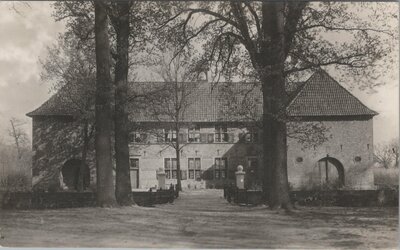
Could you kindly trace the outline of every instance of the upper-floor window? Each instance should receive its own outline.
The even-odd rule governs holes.
[[[216,125],[215,128],[215,142],[228,142],[229,138],[228,139],[227,126],[225,125]]]
[[[144,143],[147,139],[147,135],[146,133],[142,133],[135,131],[131,133],[130,132],[130,137],[129,139],[131,143]]]
[[[188,129],[188,142],[200,142],[201,138],[200,129],[200,125],[196,125]]]
[[[164,129],[164,138],[165,142],[176,142],[177,138],[177,135],[175,130],[166,129],[165,131]]]
[[[139,159],[137,158],[130,158],[130,168],[134,169],[138,169],[139,167]]]
[[[248,132],[245,134],[244,139],[246,143],[257,143],[258,141],[258,130],[255,128],[250,128]]]

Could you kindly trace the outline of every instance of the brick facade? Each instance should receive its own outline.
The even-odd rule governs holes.
[[[311,148],[306,148],[295,139],[288,137],[288,175],[290,184],[293,189],[306,189],[323,185],[352,189],[371,189],[375,187],[371,168],[373,157],[373,117],[378,113],[369,109],[324,71],[318,70],[306,81],[293,91],[289,91],[291,100],[286,108],[286,115],[293,121],[301,123],[321,123],[328,128],[328,140]],[[255,88],[255,83],[227,83],[221,88],[211,88],[210,83],[205,82],[190,96],[192,104],[187,107],[183,123],[193,126],[201,126],[197,140],[186,145],[181,151],[181,169],[186,177],[182,182],[183,188],[204,188],[219,187],[234,182],[234,173],[238,165],[243,165],[246,176],[245,182],[248,188],[259,189],[262,176],[262,143],[259,130],[257,134],[258,140],[249,142],[242,138],[249,127],[254,127],[254,121],[262,117],[262,97],[260,89]],[[47,190],[54,188],[65,188],[65,184],[73,187],[73,181],[62,181],[64,177],[61,173],[64,166],[80,161],[82,139],[80,125],[72,118],[75,114],[70,100],[63,98],[66,90],[62,89],[37,109],[28,114],[33,120],[33,189]],[[147,134],[146,139],[137,141],[134,137],[130,146],[132,183],[135,188],[148,188],[157,186],[156,171],[161,168],[169,167],[166,185],[176,182],[174,168],[175,150],[153,136],[155,130],[161,131],[170,120],[159,122],[145,109],[129,110],[132,122],[138,133]],[[228,88],[235,90],[232,95],[239,96],[244,92],[248,93],[246,101],[250,103],[251,110],[241,110],[240,98],[237,101],[239,112],[227,117],[233,104],[225,101],[231,97],[224,96]],[[88,155],[88,166],[90,170],[90,187],[95,188],[95,168],[92,142]],[[216,126],[226,125],[226,141],[222,142],[217,141]],[[177,138],[184,143],[188,143],[188,127],[182,129]],[[144,89],[150,88],[155,83],[134,83]],[[249,114],[254,119],[247,119]]]
[[[374,189],[374,183],[373,175],[371,167],[373,160],[373,122],[372,118],[352,120],[353,119],[338,121],[324,121],[323,124],[330,129],[331,138],[321,145],[314,147],[305,149],[294,139],[288,138],[288,167],[289,181],[294,189],[306,189],[321,183],[318,162],[322,159],[327,157],[337,159],[343,167],[344,171],[344,187],[352,189]],[[325,161],[321,161],[321,168],[325,167]],[[329,163],[329,168],[337,168]],[[298,160],[301,156],[302,161]]]
[[[32,182],[33,190],[52,190],[61,188],[60,181],[62,177],[61,170],[65,163],[72,159],[80,160],[82,149],[81,128],[80,124],[69,117],[55,116],[46,117],[41,116],[37,117],[33,117],[32,126],[32,149],[33,153],[32,160]],[[96,173],[94,161],[94,150],[93,143],[90,146],[88,154],[88,163],[90,171],[91,181],[94,185]]]
[[[338,160],[344,168],[344,187],[350,189],[374,189],[372,172],[370,168],[373,156],[372,119],[334,121],[326,121],[322,123],[329,128],[330,139],[321,145],[311,148],[304,148],[297,140],[288,138],[288,173],[290,185],[295,189],[308,189],[325,181],[320,179],[326,177],[318,172],[318,161],[328,156]],[[181,152],[181,170],[186,172],[186,178],[181,181],[183,189],[218,188],[230,183],[234,183],[235,173],[238,165],[242,165],[246,173],[246,187],[260,190],[263,173],[262,164],[262,149],[260,133],[257,134],[257,141],[247,142],[244,137],[248,129],[229,123],[227,132],[229,139],[225,142],[196,142],[186,143]],[[63,166],[68,160],[81,158],[81,152],[80,125],[69,119],[58,117],[48,118],[34,117],[33,122],[33,185],[35,190],[47,190],[51,188],[60,186],[60,173]],[[138,184],[133,188],[147,189],[158,185],[156,174],[157,169],[165,167],[165,159],[175,158],[175,150],[165,143],[157,142],[156,137],[149,132],[145,142],[134,142],[130,144],[130,158],[138,160],[138,170],[131,171],[138,171]],[[88,155],[88,162],[91,178],[91,188],[94,188],[96,176],[92,142]],[[189,158],[200,158],[200,168],[201,180],[197,179],[195,173],[191,176],[189,172]],[[224,179],[220,173],[217,179],[215,164],[217,158],[226,158],[227,165]],[[200,134],[214,135],[215,128],[213,123],[201,124]],[[171,166],[171,177],[167,179],[166,184],[176,184],[176,179],[171,178],[173,169]],[[182,129],[181,133],[186,139],[188,135],[187,129]],[[259,167],[251,168],[251,163]],[[360,161],[356,161],[356,157],[360,157]],[[328,167],[335,169],[332,164]]]

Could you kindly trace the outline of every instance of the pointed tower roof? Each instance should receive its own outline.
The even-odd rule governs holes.
[[[359,100],[347,90],[343,87],[327,73],[321,70],[312,75],[306,82],[302,88],[289,104],[286,109],[288,116],[366,116],[373,116],[378,114],[378,113],[368,108]]]

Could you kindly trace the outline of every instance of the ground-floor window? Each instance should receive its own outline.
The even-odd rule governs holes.
[[[226,179],[227,177],[227,158],[215,158],[215,163],[214,178],[217,179]]]
[[[195,179],[199,181],[200,179],[201,181],[201,159],[199,158],[188,158],[188,165],[189,175],[189,179]]]
[[[164,167],[167,179],[177,179],[177,162],[176,158],[165,158],[164,161]]]

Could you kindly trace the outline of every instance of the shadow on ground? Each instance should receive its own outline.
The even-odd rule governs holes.
[[[158,205],[152,208],[138,207],[113,208],[109,209],[97,208],[79,208],[51,210],[0,211],[1,233],[4,238],[0,240],[0,245],[8,247],[127,247],[198,248],[340,248],[359,249],[396,248],[398,240],[398,208],[353,208],[331,207],[301,207],[291,215],[279,214],[264,206],[250,207],[231,205],[223,197],[222,190],[199,190],[182,192],[177,200],[172,204]]]

